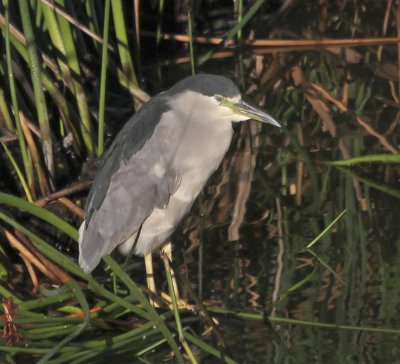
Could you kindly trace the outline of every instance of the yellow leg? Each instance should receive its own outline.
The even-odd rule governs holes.
[[[150,291],[154,293],[156,293],[156,289],[155,284],[153,267],[152,260],[152,254],[151,252],[147,254],[144,256],[145,261],[146,277],[147,285]],[[150,302],[154,307],[158,307],[158,305],[151,299],[150,298]]]
[[[165,253],[171,262],[172,262],[172,246],[171,242],[168,242],[167,244],[163,246],[162,251],[163,252]],[[173,270],[171,270],[171,273],[173,285],[175,293],[177,299],[179,299],[179,294],[178,287],[175,274]]]

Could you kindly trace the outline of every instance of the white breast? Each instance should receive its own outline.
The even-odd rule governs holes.
[[[219,166],[229,147],[232,137],[232,126],[229,120],[216,119],[214,110],[210,106],[209,98],[202,99],[195,95],[196,103],[195,105],[186,94],[184,105],[173,105],[172,111],[167,112],[163,117],[157,130],[170,130],[167,135],[156,135],[157,131],[153,134],[156,138],[160,138],[170,144],[171,155],[166,156],[170,161],[169,166],[180,175],[180,182],[178,187],[171,196],[165,208],[155,208],[143,224],[140,236],[134,254],[144,255],[166,242],[169,237],[190,208],[210,176]],[[128,254],[135,239],[134,235],[120,246],[121,253]],[[157,175],[164,172],[156,165],[152,167]],[[182,99],[177,98],[173,103],[183,103]],[[173,133],[167,126],[174,124]],[[194,109],[202,111],[195,114]]]

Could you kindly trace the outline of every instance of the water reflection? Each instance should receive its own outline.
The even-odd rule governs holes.
[[[282,81],[273,93],[267,93],[269,111],[287,126],[282,133],[253,124],[237,128],[234,143],[226,159],[205,190],[200,206],[195,207],[183,226],[184,236],[192,241],[203,241],[204,247],[200,277],[198,268],[199,250],[195,248],[187,252],[187,260],[194,262],[185,266],[193,286],[202,286],[203,298],[208,304],[233,310],[263,314],[265,307],[287,293],[296,284],[309,277],[306,283],[283,298],[275,307],[270,315],[314,322],[353,326],[355,330],[309,327],[302,325],[272,325],[276,332],[272,332],[261,322],[225,319],[221,326],[242,362],[344,362],[379,362],[386,357],[395,362],[399,352],[396,334],[361,332],[359,327],[396,328],[399,323],[400,298],[397,287],[399,273],[399,230],[396,216],[399,208],[398,191],[399,168],[397,164],[364,163],[351,167],[326,165],[330,161],[348,159],[363,155],[397,152],[392,134],[383,135],[385,127],[375,122],[385,110],[377,110],[371,100],[372,91],[385,93],[382,88],[372,90],[370,82],[363,85],[356,79],[350,83],[350,95],[345,103],[322,92],[308,94],[303,83],[297,89]],[[310,278],[317,260],[304,248],[346,208],[348,213],[312,248],[324,264],[320,264]],[[324,81],[311,64],[295,71],[324,86]],[[358,109],[357,116],[347,109],[339,110],[342,103]],[[339,78],[335,90],[330,90],[329,95],[341,93]],[[201,220],[205,231],[196,230]],[[199,210],[204,212],[204,218],[199,217]],[[361,101],[358,91],[366,98]]]

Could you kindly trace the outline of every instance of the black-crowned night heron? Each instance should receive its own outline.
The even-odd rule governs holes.
[[[216,170],[227,151],[232,139],[232,123],[252,119],[257,120],[280,127],[279,123],[266,113],[249,105],[241,99],[240,91],[231,80],[220,76],[203,74],[185,78],[170,89],[154,97],[137,112],[126,124],[120,132],[105,155],[88,197],[85,210],[85,218],[79,230],[79,264],[87,273],[92,271],[98,264],[102,256],[110,253],[118,246],[122,254],[128,254],[132,248],[139,230],[140,232],[133,252],[138,255],[145,255],[166,243],[168,239],[181,220],[189,210],[211,174]]]

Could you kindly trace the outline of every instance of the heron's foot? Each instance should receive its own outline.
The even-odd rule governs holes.
[[[184,309],[193,311],[197,312],[198,310],[196,306],[197,305],[190,304],[183,299],[181,298],[177,298],[177,305],[179,309]],[[169,309],[173,311],[172,296],[165,292],[161,292],[161,297],[164,303],[165,302],[167,304]]]
[[[179,308],[188,308],[189,310],[189,305],[184,301],[180,299],[178,287],[174,271],[170,266],[165,260],[172,261],[172,245],[170,242],[161,247],[161,256],[164,262],[166,270],[167,268],[171,274],[174,293],[168,294],[164,292],[161,293],[161,298],[159,301],[165,300],[167,305],[170,306],[172,302],[171,294],[174,294],[176,298],[177,302]],[[154,274],[152,256],[152,252],[146,254],[144,258],[145,260],[146,276],[147,286],[150,292],[154,294],[152,298],[151,293],[149,300],[153,307],[158,308],[162,306],[161,302],[160,302],[154,297],[157,295],[157,291],[154,278]]]

